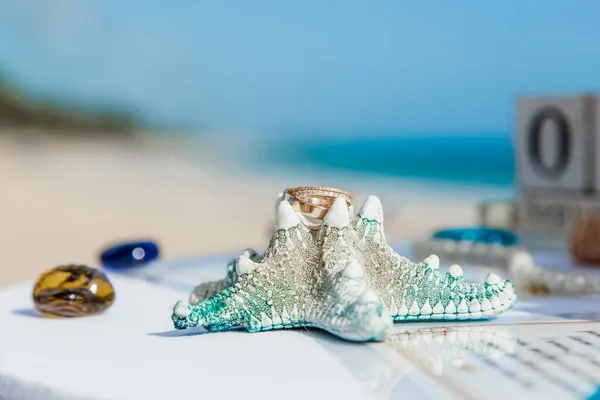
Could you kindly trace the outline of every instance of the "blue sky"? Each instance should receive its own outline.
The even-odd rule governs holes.
[[[463,1],[338,1],[306,0],[302,2],[268,1],[191,1],[169,2],[157,1],[3,0],[0,16],[0,70],[32,93],[54,96],[70,102],[88,104],[123,104],[155,122],[192,126],[200,130],[259,133],[264,132],[408,133],[421,132],[507,132],[512,129],[513,101],[517,93],[558,93],[600,90],[600,54],[598,50],[600,4],[590,0],[529,2],[506,0],[501,2]]]

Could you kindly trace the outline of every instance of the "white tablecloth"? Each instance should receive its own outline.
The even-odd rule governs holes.
[[[206,333],[201,330],[174,331],[170,317],[173,303],[187,297],[187,290],[140,282],[127,276],[109,275],[116,291],[116,302],[103,314],[92,317],[65,319],[43,318],[34,311],[31,297],[32,281],[0,291],[0,399],[52,399],[59,398],[88,399],[162,399],[167,398],[222,399],[372,399],[433,399],[452,398],[452,393],[441,389],[440,378],[414,366],[420,363],[395,351],[388,343],[355,344],[342,341],[329,334],[314,330],[275,331],[250,334],[244,331]],[[600,318],[597,298],[582,299],[533,299],[519,302],[515,309],[495,320],[476,323],[459,322],[455,325],[503,325],[498,334],[511,333],[511,325],[542,321],[550,330],[552,322]],[[201,267],[202,279],[213,279],[223,275],[224,267],[221,260]],[[396,324],[396,330],[415,330],[443,323]],[[458,343],[446,342],[440,352],[455,351]],[[451,374],[458,364],[451,361],[447,371],[455,383],[457,378]],[[476,329],[471,339],[477,339],[481,336]],[[486,271],[474,270],[472,274],[481,275]],[[428,355],[431,350],[424,349],[420,354]],[[437,350],[429,355],[436,359]],[[182,274],[186,268],[178,267]]]
[[[115,304],[101,316],[67,319],[51,319],[38,316],[32,307],[30,282],[0,292],[0,399],[103,398],[263,398],[325,398],[363,399],[371,397],[361,384],[319,341],[337,340],[316,332],[285,331],[250,334],[243,331],[189,335],[187,331],[174,331],[170,317],[172,305],[184,295],[165,288],[136,282],[128,278],[111,276],[117,295]]]

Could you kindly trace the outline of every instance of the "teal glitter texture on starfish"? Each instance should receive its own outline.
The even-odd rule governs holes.
[[[354,222],[357,242],[355,246],[359,251],[372,287],[379,296],[395,321],[422,319],[469,320],[485,319],[505,312],[517,302],[513,283],[502,279],[494,273],[490,273],[483,284],[475,284],[464,281],[461,268],[457,265],[451,266],[448,272],[442,275],[439,270],[439,258],[435,255],[428,256],[422,263],[414,263],[405,257],[400,256],[387,245],[383,229],[383,212],[379,198],[369,195]]]
[[[491,273],[484,284],[471,284],[463,281],[461,268],[453,265],[448,273],[440,275],[438,257],[433,255],[421,263],[414,263],[394,252],[386,243],[383,228],[383,213],[378,197],[369,196],[356,217],[350,218],[351,213],[344,200],[336,199],[319,229],[309,229],[310,223],[286,202],[279,200],[276,209],[277,231],[264,255],[249,250],[229,265],[226,278],[220,281],[203,283],[195,289],[190,298],[191,306],[180,302],[174,307],[173,320],[177,329],[199,326],[215,331],[241,326],[252,332],[266,330],[306,326],[317,327],[349,340],[379,340],[385,337],[392,319],[396,321],[423,319],[484,319],[508,310],[516,301],[512,284]]]

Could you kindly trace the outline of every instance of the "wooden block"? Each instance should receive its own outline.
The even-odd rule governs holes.
[[[522,191],[534,192],[541,189],[553,192],[559,191],[584,194],[600,191],[600,178],[597,146],[599,108],[597,98],[592,96],[574,97],[522,98],[517,102],[516,153],[518,181]]]
[[[600,265],[600,214],[587,213],[575,221],[572,231],[571,244],[571,253],[576,262],[581,264],[596,265]]]

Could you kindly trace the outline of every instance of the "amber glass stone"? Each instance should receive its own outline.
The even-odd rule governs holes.
[[[92,315],[99,313],[111,306],[114,301],[115,295],[114,289],[105,274],[99,270],[82,265],[70,265],[57,267],[44,272],[36,281],[33,293],[33,299],[36,308],[45,315],[59,317],[72,317]]]

